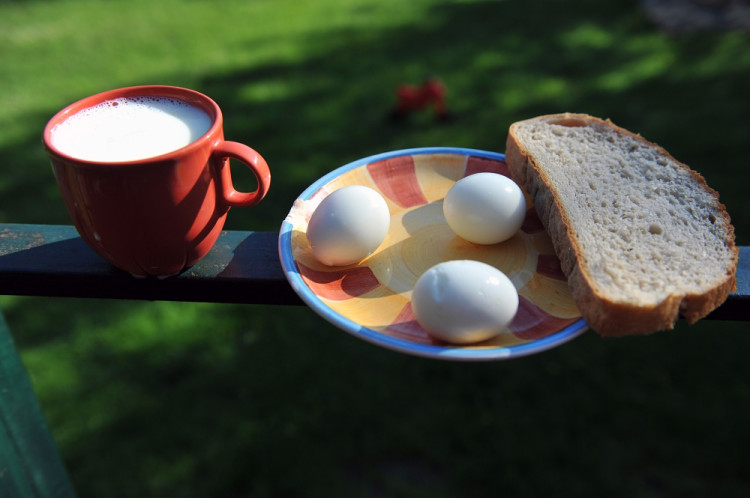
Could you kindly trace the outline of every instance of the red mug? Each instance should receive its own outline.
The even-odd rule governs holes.
[[[45,127],[43,138],[63,200],[77,230],[86,243],[111,264],[136,276],[152,275],[162,277],[176,274],[193,265],[206,255],[214,245],[222,229],[230,207],[250,207],[261,201],[269,189],[271,177],[266,161],[253,149],[240,143],[224,140],[222,112],[211,98],[192,90],[168,86],[139,86],[112,90],[88,97],[70,105],[56,114]],[[120,160],[82,159],[62,151],[53,139],[56,127],[83,110],[107,103],[143,98],[173,99],[201,110],[208,115],[208,130],[198,138],[176,150],[141,159]],[[252,192],[239,192],[233,188],[230,171],[230,158],[245,164],[256,177],[257,189]]]

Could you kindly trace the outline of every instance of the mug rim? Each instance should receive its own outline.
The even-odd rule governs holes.
[[[193,149],[203,147],[203,143],[220,130],[223,120],[221,110],[215,101],[203,93],[187,88],[168,85],[137,85],[112,89],[84,97],[68,105],[53,115],[45,126],[43,133],[43,143],[48,152],[66,161],[99,167],[109,167],[143,165],[159,162],[187,153]],[[53,144],[51,139],[54,128],[70,117],[85,109],[95,106],[109,100],[128,97],[160,97],[175,98],[192,105],[199,103],[202,110],[207,112],[212,119],[212,123],[209,129],[202,135],[185,146],[162,154],[134,160],[102,161],[79,158],[62,151]]]

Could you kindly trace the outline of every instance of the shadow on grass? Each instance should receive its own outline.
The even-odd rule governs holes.
[[[748,488],[748,365],[735,353],[750,345],[740,325],[709,323],[651,337],[602,341],[592,332],[559,349],[521,360],[477,365],[453,364],[408,357],[375,348],[334,329],[306,308],[185,305],[177,308],[160,304],[59,300],[45,303],[44,323],[60,335],[45,336],[51,345],[65,337],[70,351],[71,391],[56,392],[43,401],[81,496],[472,496],[569,493],[577,496],[742,495]],[[503,151],[507,129],[512,121],[543,113],[578,110],[607,118],[669,148],[675,156],[700,170],[721,194],[734,218],[740,241],[747,243],[749,202],[745,196],[748,104],[744,90],[750,66],[742,34],[666,37],[653,31],[631,2],[589,2],[474,2],[437,6],[419,25],[388,31],[340,31],[309,39],[307,58],[205,77],[199,90],[213,97],[224,110],[227,139],[247,142],[267,158],[273,174],[272,191],[257,208],[231,211],[227,228],[276,231],[295,198],[314,180],[338,166],[370,154],[407,147],[446,145]],[[51,212],[62,206],[43,177],[22,170],[38,171],[39,154],[27,155],[37,137],[0,151],[19,175],[3,187],[24,213],[8,221],[67,222]],[[440,76],[449,88],[448,102],[458,119],[437,125],[426,112],[396,126],[386,121],[399,82],[418,83],[427,73]],[[9,311],[10,318],[36,312],[39,300],[22,300]],[[153,322],[128,323],[129,314],[153,308]],[[169,323],[173,330],[160,336],[159,323]],[[127,338],[145,336],[141,345]]]

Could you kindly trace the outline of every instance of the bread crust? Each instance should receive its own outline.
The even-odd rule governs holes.
[[[725,301],[729,293],[735,289],[738,250],[735,244],[734,231],[724,204],[720,204],[718,193],[709,187],[703,177],[681,162],[675,161],[681,167],[689,171],[696,183],[712,194],[728,227],[726,242],[733,252],[734,263],[723,278],[711,289],[702,293],[671,294],[659,304],[652,306],[635,305],[616,301],[598,293],[593,283],[593,277],[587,273],[584,267],[583,249],[577,245],[564,205],[565,201],[557,192],[555,186],[516,136],[516,129],[522,122],[511,124],[506,145],[506,161],[513,179],[527,190],[534,201],[539,217],[549,234],[577,306],[590,327],[603,336],[621,336],[637,334],[647,334],[660,330],[671,329],[681,315],[691,324],[705,316]],[[613,128],[650,146],[658,148],[660,153],[674,160],[667,151],[635,134],[615,125],[609,120],[604,120],[584,114],[565,113],[540,116],[527,121],[544,120],[559,124],[578,126],[592,123]]]

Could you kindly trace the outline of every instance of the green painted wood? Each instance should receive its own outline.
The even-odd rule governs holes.
[[[72,226],[4,224],[0,226],[0,295],[20,295],[66,297],[77,297],[268,304],[301,305],[301,301],[288,284],[281,267],[277,249],[278,234],[269,232],[224,231],[209,254],[196,265],[177,276],[164,279],[150,278],[135,278],[109,264],[88,247]]]
[[[739,249],[739,258],[736,277],[737,277],[737,288],[728,298],[723,305],[722,305],[705,318],[709,319],[739,321],[750,321],[750,246],[741,246]]]
[[[39,406],[29,378],[16,349],[6,323],[0,313],[0,497],[17,498],[73,498],[75,494]]]
[[[67,297],[85,297],[262,304],[300,305],[304,304],[290,287],[283,273],[278,254],[278,233],[272,232],[226,231],[222,233],[212,251],[200,262],[180,275],[162,280],[154,278],[137,279],[113,267],[93,252],[83,241],[72,226],[4,224],[0,226],[0,295],[21,295]],[[741,247],[737,275],[737,290],[730,295],[726,302],[706,318],[725,320],[750,321],[750,246]]]

